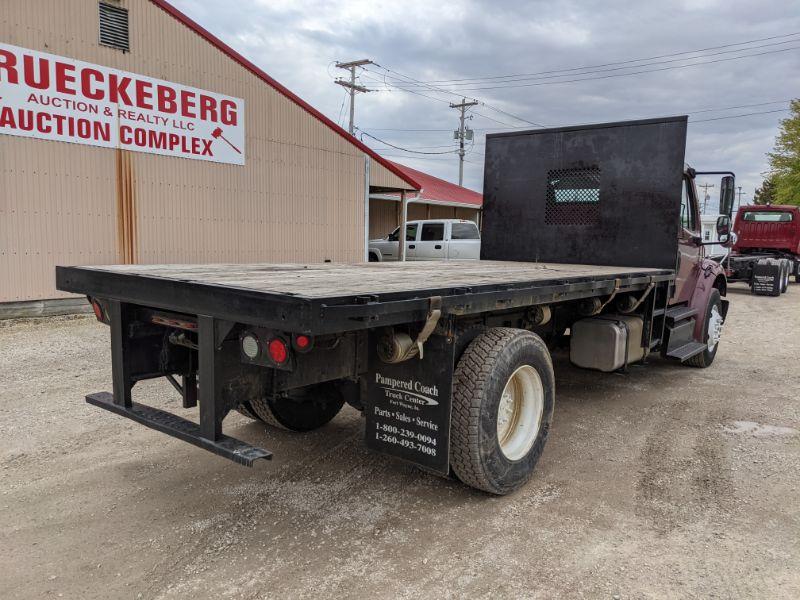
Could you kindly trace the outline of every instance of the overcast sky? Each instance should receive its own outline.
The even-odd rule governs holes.
[[[532,125],[527,122],[553,126],[680,114],[690,114],[687,161],[698,169],[733,169],[748,201],[767,167],[765,154],[770,148],[789,99],[800,96],[800,4],[792,0],[687,0],[682,2],[589,0],[581,2],[422,1],[382,2],[372,0],[326,1],[248,0],[173,0],[178,7],[332,119],[346,125],[345,91],[332,81],[343,74],[332,62],[368,58],[379,64],[360,72],[360,83],[377,91],[356,96],[356,127],[395,146],[426,152],[451,152],[454,148],[453,131],[458,125],[458,112],[447,105],[462,95],[485,103],[474,108],[469,125],[477,132],[465,166],[465,185],[481,192],[485,132]],[[458,167],[456,154],[410,154],[367,137],[363,140],[389,158],[456,182]],[[762,112],[741,118],[709,119]]]

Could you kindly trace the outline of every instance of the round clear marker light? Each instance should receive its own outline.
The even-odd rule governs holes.
[[[259,345],[258,340],[255,336],[251,334],[246,334],[242,339],[242,350],[245,355],[250,359],[254,359],[258,356],[259,352]]]

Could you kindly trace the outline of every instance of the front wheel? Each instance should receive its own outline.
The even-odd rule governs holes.
[[[719,290],[713,289],[708,300],[705,318],[705,326],[703,339],[702,341],[707,345],[703,352],[692,357],[685,361],[688,365],[701,368],[705,368],[709,366],[713,363],[720,341],[724,319],[722,315],[722,307],[721,296]]]
[[[271,397],[267,396],[250,400],[250,404],[253,411],[262,421],[274,427],[299,432],[311,431],[323,426],[333,419],[340,411],[344,403],[344,398],[339,388],[331,383],[327,383],[294,390],[287,395],[283,395]]]
[[[546,345],[538,335],[525,330],[506,328],[492,328],[480,334],[471,342],[458,362],[454,376],[451,440],[451,467],[462,483],[494,494],[503,495],[516,490],[529,480],[546,443],[553,415],[555,388],[552,361]]]

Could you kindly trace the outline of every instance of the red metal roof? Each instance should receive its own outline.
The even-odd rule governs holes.
[[[420,184],[422,189],[422,202],[437,202],[458,204],[478,208],[482,207],[483,199],[482,194],[409,167],[396,163],[391,163],[407,176]]]
[[[291,100],[311,115],[384,166],[407,183],[414,189],[420,190],[421,185],[405,172],[398,169],[396,165],[382,157],[373,150],[355,138],[346,131],[280,83],[273,79],[268,74],[175,7],[165,0],[149,0],[154,4],[195,32],[219,50],[261,79],[280,93]]]

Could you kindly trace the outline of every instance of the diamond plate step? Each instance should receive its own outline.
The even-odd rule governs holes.
[[[666,356],[680,360],[682,362],[706,350],[707,345],[699,342],[693,341],[668,352]]]
[[[207,450],[245,466],[251,466],[258,459],[272,459],[272,452],[222,434],[217,440],[211,440],[202,436],[199,425],[188,420],[168,412],[142,404],[134,403],[128,408],[115,404],[111,392],[100,392],[86,396],[86,402],[135,421],[141,424]]]

